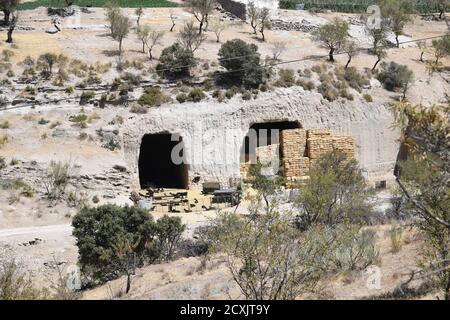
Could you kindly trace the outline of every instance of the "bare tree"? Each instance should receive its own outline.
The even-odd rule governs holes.
[[[223,21],[218,17],[213,17],[212,16],[210,26],[211,24],[211,29],[214,33],[216,36],[216,42],[220,43],[220,36],[223,31],[228,27],[228,24],[224,21]]]
[[[353,57],[357,55],[359,52],[359,48],[355,41],[346,41],[343,45],[343,49],[346,54],[347,54],[348,58],[346,65],[345,64],[345,69],[347,69],[351,62]]]
[[[12,17],[8,27],[7,34],[7,38],[6,42],[9,43],[13,43],[13,38],[12,36],[14,31],[19,17],[19,13],[18,12],[15,12],[11,13],[11,15]]]
[[[19,3],[19,0],[0,0],[0,12],[1,10],[4,14],[3,26],[4,25],[9,25],[11,14],[16,8]]]
[[[119,61],[121,60],[122,54],[122,44],[124,39],[129,33],[131,26],[131,22],[129,18],[123,14],[119,7],[109,7],[106,14],[109,25],[111,32],[111,37],[119,43]]]
[[[194,15],[195,19],[199,22],[199,26],[198,33],[200,34],[207,29],[208,25],[208,18],[214,9],[216,5],[216,0],[188,0],[186,4],[188,12]]]
[[[388,30],[386,22],[382,22],[380,28],[367,29],[368,34],[372,39],[372,48],[370,49],[370,53],[376,56],[377,60],[373,66],[372,71],[374,71],[379,63],[387,56],[386,48],[387,44],[387,34]]]
[[[172,32],[176,24],[175,22],[177,18],[178,17],[174,16],[173,10],[170,10],[170,17],[172,25],[170,29],[170,32]]]
[[[259,22],[260,30],[261,35],[262,33],[262,41],[265,41],[265,35],[264,33],[265,29],[270,29],[271,27],[270,17],[270,13],[268,9],[266,8],[262,8],[259,15],[260,24]]]
[[[273,43],[273,45],[271,49],[272,55],[272,59],[275,61],[279,60],[280,55],[286,50],[286,43],[281,41],[277,41]]]
[[[156,31],[154,30],[150,32],[148,39],[146,39],[146,43],[145,43],[148,49],[149,58],[152,59],[153,59],[152,51],[155,46],[161,44],[161,40],[164,34],[164,32],[160,31]]]
[[[136,32],[138,37],[142,44],[142,53],[145,53],[145,49],[146,43],[149,37],[151,30],[150,26],[146,25],[142,27],[138,27],[137,32]]]
[[[140,26],[140,21],[142,16],[144,12],[143,8],[141,7],[137,8],[136,7],[135,13],[137,16],[136,25],[137,23],[137,27],[139,30]]]
[[[255,5],[253,1],[252,1],[248,3],[247,8],[247,16],[250,21],[250,24],[253,29],[253,31],[255,35],[257,34],[257,30],[259,23],[259,16],[260,12],[258,8]]]
[[[188,49],[192,52],[195,52],[205,40],[206,38],[204,35],[197,32],[194,25],[194,23],[192,20],[185,23],[183,28],[179,33],[178,39],[179,39],[180,44],[184,47]]]
[[[420,60],[419,58],[420,62],[424,62],[423,57],[427,48],[427,42],[423,40],[424,41],[419,41],[417,44],[418,47],[421,51]]]

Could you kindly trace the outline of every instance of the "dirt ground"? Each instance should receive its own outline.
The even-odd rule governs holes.
[[[242,295],[228,270],[225,256],[215,256],[205,261],[201,258],[184,258],[168,263],[148,266],[139,270],[133,280],[131,291],[126,296],[124,292],[126,281],[124,277],[84,293],[83,299],[230,299],[243,299]],[[402,236],[401,249],[397,252],[392,252],[391,244],[386,232],[392,226],[386,225],[373,227],[377,235],[377,248],[379,252],[379,261],[365,270],[351,272],[347,274],[338,276],[330,276],[318,284],[317,292],[299,297],[305,299],[334,299],[341,300],[364,299],[374,299],[379,296],[393,291],[402,281],[406,281],[411,271],[417,270],[417,252],[421,250],[422,242],[419,235],[412,230],[406,229]],[[373,267],[379,268],[380,279],[378,285],[370,285]],[[425,299],[434,299],[440,294],[436,292],[431,292],[420,298]]]

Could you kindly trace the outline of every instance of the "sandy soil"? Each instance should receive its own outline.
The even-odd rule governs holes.
[[[118,115],[126,120],[131,114],[123,108],[111,107],[101,109],[90,106],[81,107],[76,103],[62,103],[0,112],[0,122],[7,121],[11,124],[8,129],[0,129],[0,134],[8,135],[8,141],[0,150],[0,156],[5,158],[8,164],[14,159],[20,161],[16,166],[10,165],[12,177],[25,180],[37,191],[31,198],[20,196],[18,200],[11,204],[11,196],[17,196],[17,191],[0,189],[0,246],[7,246],[26,262],[38,282],[44,284],[47,276],[54,276],[55,269],[47,266],[55,257],[69,265],[76,263],[77,251],[70,227],[71,218],[78,210],[64,202],[53,204],[44,198],[39,175],[52,160],[74,162],[79,175],[98,176],[97,183],[88,192],[88,200],[91,205],[93,196],[98,195],[100,204],[106,203],[129,204],[129,192],[137,187],[127,181],[119,188],[102,181],[115,165],[125,165],[123,150],[110,151],[102,147],[102,142],[97,133],[100,128],[121,129],[121,124],[109,125]],[[79,20],[68,20],[62,23],[62,32],[52,35],[44,32],[51,27],[51,18],[41,9],[22,12],[18,30],[14,34],[15,42],[13,46],[0,41],[0,51],[7,48],[15,53],[11,60],[15,72],[19,74],[22,68],[16,65],[27,56],[36,57],[44,52],[62,53],[73,59],[80,59],[88,63],[103,62],[116,62],[117,43],[108,37],[103,9],[90,9],[91,13],[81,15]],[[206,268],[199,270],[199,258],[180,259],[169,264],[148,266],[139,271],[130,298],[216,298],[239,297],[239,292],[230,279],[223,261],[218,257],[208,263]],[[396,254],[389,253],[388,242],[382,234],[386,226],[380,228],[379,244],[382,252],[380,266],[383,270],[382,289],[372,293],[365,289],[365,276],[353,275],[347,278],[334,279],[326,288],[325,296],[344,299],[356,298],[391,290],[403,272],[414,265],[421,243],[411,234],[412,240],[405,239],[403,250]],[[262,42],[253,35],[248,24],[235,22],[222,34],[221,41],[239,38],[258,45],[262,57],[269,55],[275,42],[282,41],[289,44],[281,56],[282,61],[300,59],[313,55],[326,54],[326,50],[312,42],[310,34],[296,31],[267,31],[267,42]],[[415,47],[391,49],[387,60],[405,64],[415,72],[416,82],[409,91],[408,98],[413,102],[435,103],[449,96],[448,74],[428,74],[424,63],[419,62],[420,51]],[[146,9],[142,22],[158,30],[166,31],[161,45],[156,47],[154,54],[158,57],[163,47],[173,43],[183,22],[192,18],[182,8],[176,8],[177,24],[174,32],[170,33],[169,9]],[[408,24],[405,31],[407,36],[415,39],[443,35],[447,30],[444,22],[428,22],[416,17],[413,24]],[[221,44],[215,42],[215,36],[208,31],[206,43],[194,54],[201,60],[215,61]],[[147,61],[147,56],[141,52],[141,46],[133,31],[124,43],[126,60],[141,59]],[[214,216],[214,210],[202,213],[181,214],[184,223],[188,224],[188,233]],[[79,128],[69,121],[69,117],[82,111],[89,115],[94,115],[86,128]],[[364,53],[354,58],[353,65],[362,70],[373,65],[374,58]],[[385,102],[398,95],[375,87],[371,92],[376,102]],[[108,299],[111,295],[105,287],[100,287],[86,293],[86,298]],[[280,10],[277,15],[301,21],[305,13],[310,20],[315,18],[306,13]],[[294,69],[305,69],[318,61],[304,61],[284,65]],[[58,127],[65,132],[61,135],[53,135],[55,128],[50,128],[51,123],[61,123]],[[113,292],[117,292],[124,282],[120,279],[111,283]],[[113,70],[103,76],[108,82],[118,74]],[[331,20],[336,14],[319,14],[318,18]],[[24,88],[23,84],[11,93],[16,97]],[[34,245],[23,245],[36,238],[43,240]],[[337,64],[345,63],[345,56],[337,56]],[[85,133],[90,139],[80,140],[80,133]],[[38,163],[38,169],[30,169],[32,161]],[[37,123],[42,118],[50,122],[45,125]],[[166,212],[153,212],[156,219]],[[432,59],[431,52],[426,52],[425,59]],[[127,14],[133,18],[133,10],[126,9]],[[154,61],[146,64],[145,68],[155,65]],[[450,65],[450,59],[445,59],[443,64]],[[349,18],[357,18],[352,15],[339,15]],[[77,185],[70,190],[78,192]],[[190,197],[200,197],[197,193]]]

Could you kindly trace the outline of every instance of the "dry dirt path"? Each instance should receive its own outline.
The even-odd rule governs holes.
[[[71,234],[73,227],[68,224],[61,224],[57,225],[50,225],[44,226],[28,227],[14,228],[4,229],[0,229],[0,239],[10,237],[28,235],[39,235],[51,233],[60,232]]]

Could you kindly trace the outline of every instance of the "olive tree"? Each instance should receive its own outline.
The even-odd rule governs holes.
[[[155,258],[153,248],[154,240],[156,233],[154,220],[145,210],[134,207],[121,207],[114,205],[104,205],[96,208],[83,208],[75,215],[72,222],[73,232],[79,252],[78,262],[82,272],[93,280],[103,282],[116,278],[121,275],[127,275],[127,291],[131,284],[131,277],[135,268],[142,265],[145,260],[151,260]]]
[[[260,11],[259,17],[260,23],[259,22],[260,29],[261,30],[259,30],[262,36],[262,41],[265,41],[265,29],[269,29],[271,28],[270,15],[270,11],[266,8],[262,8]]]
[[[380,28],[372,28],[367,30],[368,33],[372,40],[372,45],[369,51],[369,53],[377,57],[377,59],[373,67],[372,66],[372,71],[374,71],[378,65],[383,59],[387,57],[387,49],[386,49],[388,41],[387,40],[388,29],[384,20],[381,24]]]
[[[159,58],[159,62],[156,68],[157,72],[161,75],[170,78],[176,78],[186,76],[188,76],[191,68],[197,64],[192,51],[184,47],[177,42],[174,44],[164,49],[163,50]]]
[[[419,105],[415,106],[408,103],[398,103],[393,106],[393,110],[398,126],[402,132],[402,143],[408,146],[409,154],[396,171],[396,180],[409,206],[407,210],[416,218],[412,221],[425,237],[425,247],[422,253],[424,262],[421,266],[427,275],[443,292],[446,300],[450,300],[450,200],[449,196],[450,166],[450,151],[448,138],[450,134],[449,106],[441,105],[427,106]]]
[[[199,48],[206,39],[206,36],[202,33],[198,33],[195,28],[194,26],[194,22],[191,20],[185,23],[182,30],[179,31],[178,38],[179,43],[184,47],[189,50],[193,53]]]
[[[259,16],[260,12],[258,8],[255,5],[253,1],[250,1],[247,5],[246,9],[247,17],[253,30],[253,32],[256,36],[257,32],[257,28],[259,24]]]
[[[111,34],[111,37],[119,43],[119,56],[122,57],[122,44],[125,37],[129,34],[131,26],[131,20],[127,16],[122,13],[121,9],[117,7],[112,6],[107,8],[106,16],[108,21]]]
[[[220,41],[220,37],[223,31],[227,29],[228,28],[228,24],[224,21],[220,19],[220,17],[215,16],[210,19],[210,29],[212,30],[216,37],[216,42],[219,43]]]
[[[348,58],[345,68],[346,69],[348,68],[353,58],[354,57],[359,54],[359,52],[360,48],[358,46],[356,42],[352,41],[346,41],[343,45],[342,49],[346,54]]]
[[[372,191],[366,182],[356,160],[348,159],[345,154],[337,151],[333,151],[325,155],[316,162],[310,170],[309,175],[310,178],[300,192],[296,205],[299,209],[299,225],[302,229],[306,229],[317,223],[325,224],[332,226],[339,224],[345,221],[351,221],[355,223],[363,221],[371,211],[372,207],[370,203]]]
[[[0,0],[0,11],[2,11],[4,15],[3,25],[9,25],[10,21],[11,13],[14,12],[20,0]]]
[[[410,0],[383,0],[379,2],[382,15],[388,22],[390,28],[395,35],[396,43],[398,49],[399,45],[399,36],[403,35],[403,31],[404,27],[411,19],[410,15],[414,9],[414,3]]]
[[[314,242],[309,235],[302,235],[291,222],[291,217],[287,215],[282,215],[277,212],[273,212],[266,214],[254,215],[246,219],[236,214],[220,214],[212,227],[213,248],[214,252],[224,253],[229,271],[245,298],[252,300],[292,300],[303,293],[309,293],[313,291],[322,273],[317,258],[324,255],[324,247],[315,246]]]
[[[226,42],[222,45],[219,51],[219,63],[229,72],[224,76],[228,79],[253,87],[258,85],[263,82],[263,69],[260,63],[260,56],[257,45],[249,44],[240,39],[234,39]]]
[[[186,5],[187,11],[192,14],[199,23],[198,33],[200,34],[207,29],[209,23],[208,18],[214,9],[217,3],[216,0],[187,0]]]
[[[450,34],[447,35],[439,39],[433,39],[432,44],[434,50],[435,58],[436,58],[435,63],[436,65],[439,64],[439,60],[449,55],[450,55]]]
[[[314,40],[322,44],[325,48],[329,49],[329,61],[334,62],[334,53],[340,50],[343,45],[348,37],[348,30],[349,28],[348,23],[336,17],[333,22],[324,25],[314,32]]]
[[[6,42],[9,43],[13,43],[13,33],[16,27],[19,18],[19,14],[17,11],[11,13],[12,18],[10,20],[7,31],[7,38]]]
[[[401,89],[403,96],[403,101],[406,97],[406,93],[412,84],[414,80],[414,75],[413,71],[409,69],[406,65],[401,65],[394,62],[389,63],[391,64],[382,63],[382,69],[378,75],[378,78],[382,84],[383,83],[385,89],[392,91],[396,89]]]
[[[139,39],[142,43],[142,50],[144,54],[145,52],[145,48],[149,49],[148,50],[149,58],[153,60],[153,53],[152,55],[153,48],[157,45],[161,44],[161,40],[164,35],[164,32],[160,31],[152,30],[149,25],[145,25],[145,26],[138,28],[137,33]]]

